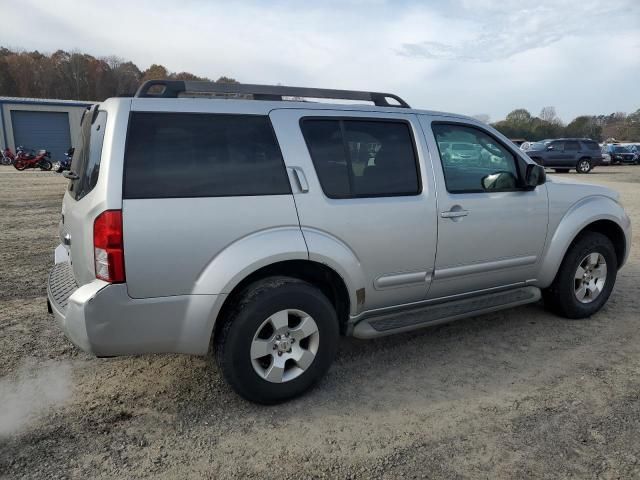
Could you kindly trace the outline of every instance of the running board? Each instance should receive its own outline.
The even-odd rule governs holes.
[[[354,338],[367,339],[399,333],[482,314],[535,302],[541,298],[541,291],[536,287],[529,286],[516,289],[483,295],[424,306],[413,310],[397,312],[365,318],[355,325],[353,332]]]

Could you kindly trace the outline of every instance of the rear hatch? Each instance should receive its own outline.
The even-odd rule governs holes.
[[[107,119],[107,112],[100,109],[100,105],[95,105],[84,113],[81,123],[81,137],[78,145],[74,145],[75,149],[69,174],[72,178],[64,195],[60,228],[61,243],[65,245],[73,271],[76,282],[81,286],[95,279],[93,245],[93,221],[104,207],[104,192],[97,188],[100,170],[103,143]]]

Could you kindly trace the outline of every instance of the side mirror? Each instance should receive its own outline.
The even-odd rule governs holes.
[[[546,180],[546,175],[544,167],[536,164],[527,164],[525,176],[525,186],[531,188],[535,188],[536,186],[544,184]]]
[[[517,188],[517,179],[510,171],[500,171],[484,176],[481,181],[482,187],[485,191],[496,191],[513,190]]]

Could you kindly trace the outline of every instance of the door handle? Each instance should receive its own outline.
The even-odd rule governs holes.
[[[302,193],[307,193],[309,190],[308,183],[304,174],[304,173],[300,167],[290,167],[296,179],[299,188]]]
[[[451,211],[447,211],[441,212],[441,217],[444,218],[457,218],[466,216],[470,213],[466,210],[449,210]]]

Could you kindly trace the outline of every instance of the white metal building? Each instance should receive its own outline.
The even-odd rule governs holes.
[[[0,148],[4,149],[7,145],[14,153],[17,146],[22,146],[36,150],[43,149],[50,151],[53,159],[61,159],[69,148],[78,144],[80,137],[80,123],[83,111],[93,103],[83,101],[6,97],[0,97]]]

